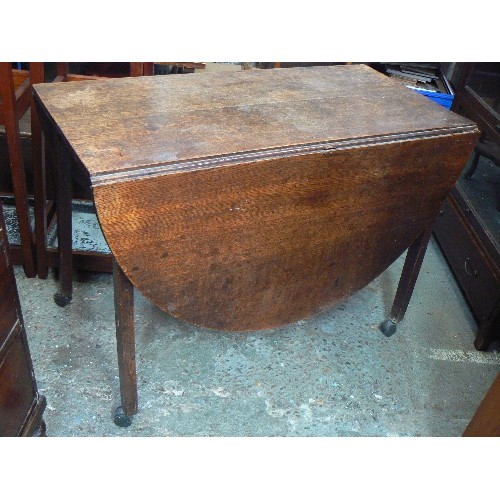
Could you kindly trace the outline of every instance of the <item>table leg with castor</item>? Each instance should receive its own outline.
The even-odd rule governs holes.
[[[115,304],[115,316],[118,360],[120,384],[121,404],[115,411],[114,421],[117,426],[124,427],[131,425],[132,421],[132,415],[136,414],[138,410],[137,383],[135,349],[134,306],[134,287],[125,274],[121,269],[115,259],[113,259],[114,296]]]

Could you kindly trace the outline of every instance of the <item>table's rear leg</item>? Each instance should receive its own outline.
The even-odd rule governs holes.
[[[56,169],[56,180],[55,184],[56,196],[57,230],[58,244],[59,266],[59,279],[60,291],[54,295],[54,299],[57,305],[63,307],[70,303],[72,298],[72,275],[73,271],[72,258],[72,209],[71,205],[72,199],[71,164],[71,158],[68,150],[61,142],[59,138],[55,138],[54,143],[56,159],[55,163]]]
[[[127,277],[123,272],[113,257],[113,267],[115,314],[117,348],[120,384],[121,404],[116,410],[114,420],[115,424],[121,427],[128,427],[132,422],[132,415],[136,414],[138,410],[137,385],[135,350],[134,305],[134,287]]]
[[[471,179],[475,172],[477,168],[480,157],[479,151],[475,150],[474,149],[473,155],[473,159],[472,163],[470,167],[467,171],[465,175],[465,178],[469,180],[470,179]]]
[[[432,232],[432,223],[409,247],[393,304],[389,319],[383,322],[380,326],[380,330],[388,337],[392,336],[396,331],[396,326],[403,318],[407,309],[425,254]]]
[[[475,348],[480,351],[486,351],[490,343],[497,338],[500,331],[500,297],[497,301],[495,306],[488,317],[482,323],[476,336],[474,343]]]

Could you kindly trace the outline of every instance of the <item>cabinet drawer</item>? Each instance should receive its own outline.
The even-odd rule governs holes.
[[[0,436],[16,436],[19,432],[25,420],[28,415],[37,395],[36,394],[29,363],[28,353],[25,347],[21,327],[18,332],[9,349],[0,360]]]
[[[14,283],[12,279],[11,271],[8,266],[8,262],[5,241],[1,241],[0,244],[0,348],[1,348],[6,338],[16,322],[18,317],[17,312],[17,297]]]
[[[444,252],[477,318],[481,322],[490,314],[500,294],[500,278],[490,261],[471,231],[466,226],[462,216],[448,198],[442,206],[442,213],[437,219],[434,229],[434,233]]]

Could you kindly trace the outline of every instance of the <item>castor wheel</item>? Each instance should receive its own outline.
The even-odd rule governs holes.
[[[114,422],[117,426],[122,427],[127,427],[131,425],[132,421],[132,417],[125,415],[125,414],[121,406],[120,406],[116,408],[114,418]]]
[[[396,323],[391,319],[389,319],[381,323],[380,327],[379,327],[381,331],[386,337],[390,337],[396,332],[397,328]]]
[[[54,296],[54,301],[58,306],[63,307],[64,307],[70,303],[72,299],[72,296],[70,296],[62,295],[61,293],[57,292]]]

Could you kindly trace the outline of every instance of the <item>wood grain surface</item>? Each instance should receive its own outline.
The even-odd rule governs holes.
[[[100,224],[116,260],[130,281],[151,301],[174,316],[204,327],[237,331],[264,329],[290,323],[320,312],[365,286],[385,269],[429,227],[472,150],[478,132],[474,124],[363,65],[283,69],[217,74],[162,76],[35,86],[35,99],[77,161],[90,175]]]
[[[94,197],[102,228],[115,258],[135,286],[153,302],[176,317],[214,329],[255,330],[290,323],[321,311],[365,286],[395,260],[431,222],[473,147],[474,137],[462,135],[341,150],[326,154],[315,154],[139,179],[135,181],[95,186]]]
[[[115,174],[127,171],[139,171],[149,168],[161,170],[168,164],[174,170],[185,162],[203,158],[218,158],[238,153],[280,150],[284,147],[382,137],[386,135],[449,130],[472,126],[472,122],[443,108],[421,95],[363,65],[301,68],[143,77],[34,85],[35,93],[79,159],[90,173],[93,185],[98,183],[100,174]]]

